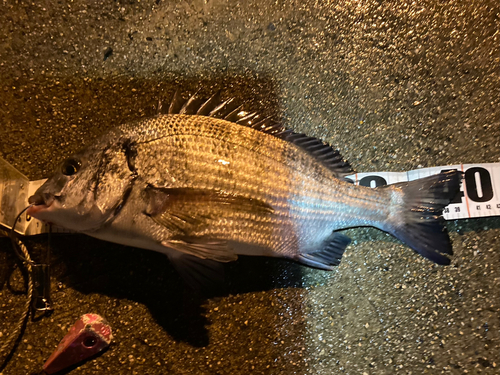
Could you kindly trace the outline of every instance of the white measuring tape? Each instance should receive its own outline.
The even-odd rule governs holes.
[[[443,211],[443,217],[447,220],[463,219],[494,216],[500,215],[500,163],[485,163],[483,164],[462,164],[419,169],[406,172],[381,172],[359,173],[349,176],[356,184],[373,187],[381,186],[400,182],[411,181],[446,171],[455,169],[464,172],[465,176],[459,193],[447,207]]]
[[[474,218],[500,215],[500,163],[485,163],[483,164],[463,164],[419,169],[406,172],[380,172],[358,173],[347,177],[359,185],[374,187],[400,182],[411,181],[452,169],[463,171],[465,175],[464,182],[459,193],[452,202],[443,210],[443,217],[447,220]],[[17,214],[28,205],[28,199],[46,180],[31,181],[7,162],[0,158],[0,225],[10,229]],[[16,232],[25,235],[34,235],[48,232],[48,225],[35,219],[23,216],[16,226]],[[52,226],[52,232],[70,232],[64,229]]]

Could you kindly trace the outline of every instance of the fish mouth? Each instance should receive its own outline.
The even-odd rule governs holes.
[[[26,212],[28,216],[29,215],[36,218],[38,213],[42,212],[46,210],[51,206],[54,201],[54,197],[44,197],[43,195],[35,193],[35,194],[30,197],[29,196],[28,203],[31,205]]]
[[[38,205],[32,205],[31,208],[30,206],[26,212],[27,215],[31,216],[36,218],[38,214],[39,213],[49,208],[50,207],[44,204],[40,204]]]

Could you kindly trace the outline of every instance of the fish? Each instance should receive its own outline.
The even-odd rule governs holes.
[[[26,213],[32,217],[104,240],[166,254],[190,286],[197,287],[220,275],[222,264],[238,259],[239,254],[285,258],[313,268],[332,271],[338,265],[351,239],[339,231],[355,227],[374,227],[391,234],[422,256],[439,265],[449,265],[453,252],[442,214],[443,210],[460,191],[462,173],[455,169],[414,181],[373,188],[355,185],[347,176],[353,172],[349,163],[330,145],[316,138],[292,131],[270,117],[244,111],[233,98],[223,101],[218,92],[206,101],[195,94],[185,100],[177,91],[166,113],[116,126],[86,148],[65,160],[54,173],[29,199],[31,206]]]

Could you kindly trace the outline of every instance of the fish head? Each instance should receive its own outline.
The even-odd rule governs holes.
[[[130,192],[135,173],[131,168],[134,155],[127,146],[129,142],[116,142],[103,140],[68,158],[57,168],[55,172],[29,199],[29,203],[34,205],[28,209],[27,214],[43,221],[52,223],[71,230],[85,232],[99,229],[104,223],[117,214]]]

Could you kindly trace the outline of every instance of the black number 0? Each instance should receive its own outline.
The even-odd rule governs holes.
[[[465,180],[468,196],[472,201],[477,202],[485,202],[490,200],[494,197],[490,173],[485,169],[481,167],[472,167],[474,168],[467,169],[465,173]],[[476,183],[476,173],[480,174],[479,175],[479,180],[481,187],[482,192],[482,196],[479,196],[478,191],[478,187]]]
[[[359,181],[359,185],[369,187],[371,187],[371,182],[374,181],[375,183],[375,187],[383,186],[387,185],[387,181],[383,178],[379,176],[366,176]]]

